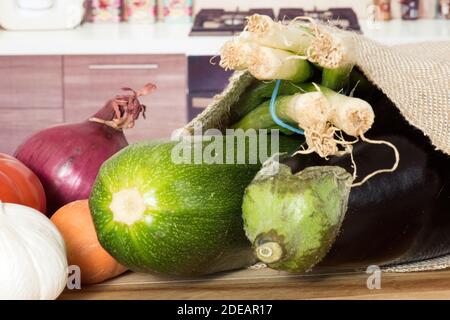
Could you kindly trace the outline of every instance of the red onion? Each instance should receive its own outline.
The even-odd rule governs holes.
[[[80,123],[58,125],[43,130],[30,137],[16,150],[15,157],[36,173],[45,188],[49,215],[53,214],[58,208],[72,201],[88,198],[93,184],[100,167],[103,162],[120,150],[129,145],[121,129],[133,127],[141,112],[145,119],[145,106],[139,102],[138,97],[147,94],[155,88],[153,84],[148,84],[136,92],[128,87],[121,90],[132,91],[130,95],[120,95],[110,101],[91,118]]]

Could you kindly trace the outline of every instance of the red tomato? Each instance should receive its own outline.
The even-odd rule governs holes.
[[[0,153],[0,201],[7,203],[16,203],[34,208],[43,213],[46,211],[46,202],[45,193],[42,185],[37,176],[27,167],[23,163],[11,156]]]

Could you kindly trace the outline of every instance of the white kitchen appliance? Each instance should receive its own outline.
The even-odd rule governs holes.
[[[70,29],[76,27],[81,23],[85,13],[84,0],[0,0],[0,26],[8,30],[41,30]]]

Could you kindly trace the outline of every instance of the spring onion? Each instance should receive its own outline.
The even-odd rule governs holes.
[[[345,87],[348,83],[350,73],[355,65],[354,48],[354,41],[352,35],[318,24],[311,19],[308,23],[295,19],[286,24],[274,21],[268,16],[255,14],[247,18],[246,30],[237,37],[225,44],[221,51],[221,64],[224,68],[238,70],[248,69],[255,78],[262,80],[282,79],[286,80],[303,81],[307,80],[308,69],[304,60],[307,60],[323,69],[321,84],[338,91]]]
[[[280,22],[274,22],[269,16],[263,15],[255,14],[248,17],[246,29],[247,31],[244,35],[245,38],[260,45],[289,51],[300,54],[304,54],[310,46],[314,40],[314,35],[307,27],[299,23],[284,24]]]
[[[248,70],[254,77],[260,80],[272,80],[274,79],[289,80],[296,82],[300,82],[305,81],[311,77],[313,73],[312,66],[305,60],[301,59],[297,59],[293,53],[283,50],[260,46],[255,46],[248,59]]]
[[[339,91],[345,87],[348,83],[351,71],[352,71],[355,64],[355,45],[353,36],[349,33],[345,33],[339,30],[329,28],[325,26],[315,27],[316,42],[315,40],[309,49],[307,54],[309,61],[317,64],[323,67],[322,76],[322,85],[334,90]]]
[[[253,47],[252,43],[247,41],[242,37],[236,37],[224,43],[220,51],[221,59],[219,65],[226,70],[243,70],[247,69],[248,65],[247,63],[249,55],[251,54]]]
[[[369,103],[364,100],[358,98],[346,96],[338,93],[324,86],[318,86],[312,83],[306,83],[297,85],[306,92],[313,92],[318,90],[325,95],[331,106],[332,111],[331,116],[328,120],[339,129],[340,129],[349,135],[357,137],[369,130],[373,124],[375,116],[372,108]]]
[[[350,63],[334,69],[324,68],[322,72],[322,78],[321,85],[334,90],[338,91],[345,88],[349,82],[350,74],[355,64]]]
[[[374,121],[374,113],[369,103],[361,99],[342,95],[328,88],[311,83],[296,85],[301,92],[290,96],[279,96],[276,101],[276,114],[284,122],[295,125],[304,130],[306,140],[309,149],[304,152],[316,152],[323,157],[340,154],[339,145],[348,145],[343,141],[337,140],[335,136],[336,130],[341,130],[350,136],[359,137],[369,130]],[[234,125],[234,128],[253,129],[269,128],[275,125],[269,109],[269,103],[267,100]]]
[[[299,93],[287,96],[279,96],[276,100],[276,115],[283,121],[292,124],[297,124],[301,129],[313,128],[316,130],[323,130],[330,115],[330,104],[322,93],[317,92]],[[256,129],[272,128],[275,124],[269,110],[270,101],[266,101],[252,111],[233,126],[233,128],[240,128],[246,130],[251,128]]]
[[[256,81],[248,87],[245,93],[241,96],[237,102],[235,107],[231,110],[230,114],[230,118],[233,123],[239,120],[245,116],[266,100],[270,99],[275,86],[275,81]],[[290,81],[281,81],[278,95],[281,96],[288,95],[292,95],[301,91],[297,84]]]

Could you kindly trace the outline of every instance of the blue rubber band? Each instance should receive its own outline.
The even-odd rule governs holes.
[[[270,104],[270,113],[273,120],[278,126],[299,134],[304,135],[304,131],[302,129],[296,128],[286,123],[279,118],[276,114],[276,99],[278,94],[281,81],[282,80],[276,80],[275,86],[271,97]]]

